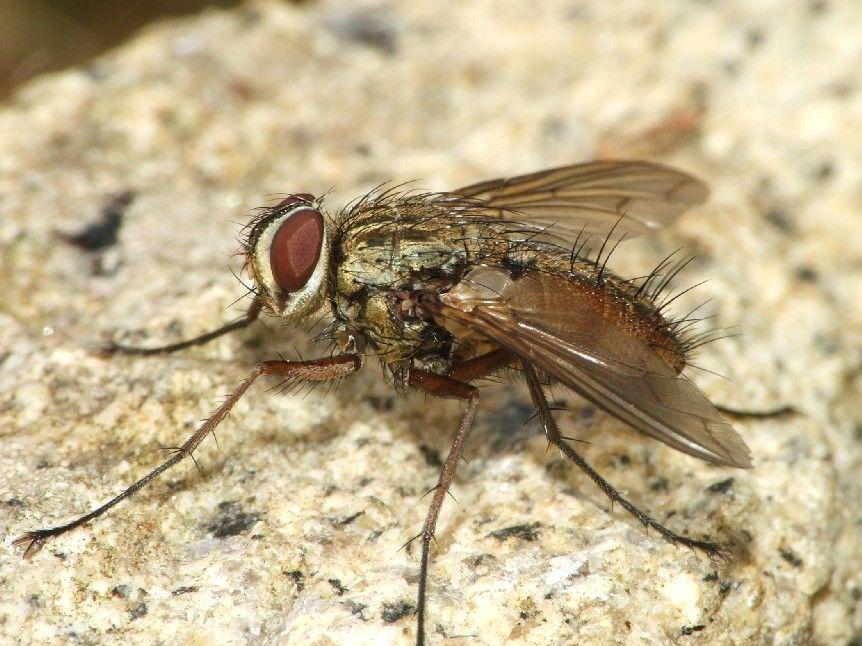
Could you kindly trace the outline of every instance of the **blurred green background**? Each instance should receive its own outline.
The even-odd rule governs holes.
[[[14,90],[30,78],[38,74],[80,64],[121,42],[139,28],[158,19],[194,13],[208,7],[226,7],[239,4],[238,0],[0,0],[0,101],[7,99]]]

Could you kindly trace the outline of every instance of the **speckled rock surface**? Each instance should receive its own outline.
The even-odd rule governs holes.
[[[202,472],[185,463],[101,521],[54,541],[28,563],[10,543],[22,531],[63,522],[99,503],[158,462],[158,447],[175,446],[256,360],[314,351],[303,331],[266,324],[171,357],[103,360],[87,351],[104,334],[152,344],[198,333],[239,314],[235,223],[280,191],[332,191],[333,203],[392,178],[436,189],[597,156],[640,156],[674,163],[705,177],[713,187],[713,199],[660,237],[624,244],[611,263],[623,275],[643,275],[668,251],[683,245],[697,256],[684,281],[711,280],[684,305],[708,298],[718,326],[738,326],[739,336],[705,347],[699,363],[728,377],[692,373],[715,401],[748,409],[793,403],[802,413],[791,418],[737,424],[755,456],[751,472],[712,467],[642,437],[562,391],[553,393],[570,409],[559,416],[566,433],[589,442],[582,452],[608,479],[674,529],[737,543],[737,560],[721,565],[666,544],[609,503],[586,478],[548,451],[517,383],[487,388],[478,428],[441,519],[431,578],[429,641],[448,644],[643,643],[841,643],[862,636],[862,440],[860,352],[862,325],[862,86],[862,6],[854,2],[639,2],[441,3],[425,0],[356,6],[351,3],[262,4],[158,26],[87,68],[36,80],[0,111],[0,641],[27,643],[201,643],[368,644],[411,643],[418,554],[399,547],[421,527],[430,487],[457,423],[460,406],[390,393],[374,364],[336,390],[288,396],[256,386],[197,458]],[[68,238],[98,222],[108,223],[95,236]]]

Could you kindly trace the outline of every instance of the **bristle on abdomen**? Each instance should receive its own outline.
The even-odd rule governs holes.
[[[645,343],[679,375],[687,365],[688,349],[685,340],[676,333],[674,321],[664,317],[655,301],[642,293],[638,293],[638,287],[632,283],[605,271],[601,281],[593,280],[582,274],[572,274],[573,281],[582,293],[585,300],[610,324],[624,331],[629,335]]]

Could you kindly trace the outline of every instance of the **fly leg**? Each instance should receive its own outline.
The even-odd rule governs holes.
[[[454,379],[419,369],[411,369],[408,380],[408,384],[434,396],[457,398],[467,400],[467,407],[448,455],[442,468],[426,518],[420,535],[422,543],[417,610],[417,632],[416,645],[420,646],[424,645],[425,619],[425,603],[428,567],[430,544],[433,538],[438,517],[447,492],[455,473],[457,465],[474,419],[479,399],[476,387]]]
[[[499,369],[516,361],[517,357],[505,349],[500,348],[462,362],[455,365],[448,371],[446,376],[457,381],[470,382],[485,376]]]
[[[490,373],[514,361],[514,355],[502,349],[498,349],[455,365],[446,376],[419,369],[412,369],[409,374],[408,384],[433,396],[463,399],[467,401],[467,407],[440,474],[422,531],[416,538],[421,537],[422,542],[417,609],[417,646],[423,646],[425,635],[425,620],[426,594],[430,544],[433,538],[439,513],[452,480],[474,419],[479,400],[477,387],[464,382],[474,380]]]
[[[197,345],[201,345],[231,332],[245,328],[258,319],[262,305],[260,299],[255,297],[249,308],[244,316],[201,335],[181,342],[153,347],[128,346],[111,342],[98,349],[99,354],[104,355],[122,354],[144,356],[170,353]]]
[[[611,500],[618,503],[645,526],[656,530],[665,540],[675,545],[681,545],[702,551],[712,558],[720,558],[726,555],[724,548],[714,542],[697,540],[676,533],[662,525],[625,498],[587,463],[561,436],[534,368],[530,362],[522,360],[524,374],[535,406],[547,437],[562,453],[584,471]]]
[[[797,414],[798,410],[794,407],[790,405],[783,406],[765,410],[740,410],[715,404],[715,408],[725,415],[731,417],[741,419],[769,419],[786,417]]]
[[[157,477],[187,457],[191,457],[194,451],[205,438],[222,421],[237,402],[258,377],[266,375],[278,375],[288,379],[319,382],[336,380],[355,372],[360,366],[360,356],[352,354],[341,354],[333,357],[307,361],[287,361],[283,360],[262,362],[235,388],[225,400],[180,447],[176,448],[168,459],[145,476],[105,503],[86,514],[64,525],[29,532],[14,541],[13,544],[25,546],[23,557],[28,559],[40,550],[47,539],[64,534],[98,517],[148,484]]]

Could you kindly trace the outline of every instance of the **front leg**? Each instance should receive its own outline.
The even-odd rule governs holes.
[[[107,344],[99,349],[98,354],[107,356],[117,354],[147,356],[170,353],[197,345],[202,345],[214,339],[234,331],[245,328],[258,319],[262,306],[261,300],[256,296],[244,316],[208,332],[187,340],[161,346],[151,347],[128,346],[112,342]]]
[[[333,357],[307,361],[269,361],[260,363],[231,393],[225,400],[180,447],[176,448],[168,459],[145,476],[102,505],[82,516],[64,525],[32,531],[13,541],[13,545],[25,545],[23,557],[30,558],[39,551],[47,539],[66,533],[98,517],[148,484],[157,477],[184,459],[190,457],[207,435],[213,431],[257,378],[264,375],[279,375],[291,380],[319,382],[337,380],[358,370],[362,362],[357,354],[341,354]]]

